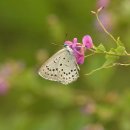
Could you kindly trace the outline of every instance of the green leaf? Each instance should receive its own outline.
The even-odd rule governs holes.
[[[119,59],[119,56],[110,55],[106,54],[105,59],[106,57],[106,60],[103,66],[111,65],[112,64],[117,60]],[[116,54],[116,49],[112,48],[111,48],[109,52],[109,53],[114,54]]]
[[[95,47],[97,53],[98,52],[102,52],[106,51],[106,49],[103,44],[101,44],[97,47]]]
[[[116,53],[116,54],[120,55],[124,55],[126,50],[124,46],[119,46],[115,49]]]

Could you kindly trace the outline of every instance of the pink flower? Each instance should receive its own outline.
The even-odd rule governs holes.
[[[98,0],[97,3],[97,8],[104,7],[105,7],[109,6],[110,0]]]
[[[73,41],[65,41],[64,45],[67,45],[71,48],[75,48],[77,43],[78,43],[78,42],[77,38],[73,38]]]
[[[76,47],[72,48],[74,52],[74,54],[76,58],[77,64],[83,64],[84,62],[84,56],[85,48],[82,44],[78,43],[77,42]]]
[[[85,49],[89,49],[93,47],[93,43],[91,37],[89,35],[85,35],[87,36],[84,36],[82,40],[83,44],[79,43],[78,42],[77,38],[74,38],[73,41],[65,41],[64,45],[66,45],[70,47],[74,52],[75,57],[77,62],[77,64],[83,64],[84,62],[84,57]]]
[[[82,40],[84,46],[88,49],[92,48],[93,47],[93,43],[92,39],[89,35],[85,35]]]
[[[64,45],[66,45],[70,47],[74,52],[75,57],[77,62],[77,64],[83,64],[84,62],[84,48],[82,44],[78,43],[78,42],[77,38],[74,38],[72,42],[70,41],[65,41]]]

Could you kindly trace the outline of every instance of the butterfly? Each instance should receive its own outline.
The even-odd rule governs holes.
[[[79,71],[80,69],[76,61],[76,59],[73,51],[69,46],[65,46],[64,48],[59,51],[50,58],[43,64],[39,70],[39,72],[38,72],[40,76],[46,79],[54,81],[57,81],[61,83],[66,85],[76,80],[79,76]]]
[[[78,44],[77,38],[74,38],[72,42],[70,41],[65,41],[64,46],[64,48],[59,51],[46,61],[41,67],[38,72],[40,76],[46,79],[54,81],[57,81],[61,83],[66,85],[78,79],[79,75],[79,71],[80,69],[78,65],[79,64],[83,64],[84,62],[84,53],[86,49],[89,49],[93,47],[93,45],[91,37],[89,35],[85,35],[82,40],[83,44],[79,43]]]

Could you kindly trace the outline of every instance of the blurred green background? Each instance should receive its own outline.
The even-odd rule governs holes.
[[[90,76],[85,76],[84,74],[89,72],[93,69],[101,66],[105,60],[103,55],[96,55],[85,59],[85,63],[81,65],[80,78],[75,82],[67,86],[54,82],[43,79],[36,73],[42,63],[61,48],[65,40],[71,40],[75,37],[78,37],[79,41],[81,42],[83,36],[87,34],[91,35],[95,44],[103,43],[108,49],[114,45],[112,40],[103,32],[97,23],[94,15],[89,12],[96,9],[101,6],[105,6],[104,10],[100,13],[100,18],[106,28],[117,38],[119,35],[130,53],[130,0],[119,1],[121,0],[92,0],[94,1],[86,0],[24,0],[20,1],[16,0],[1,0],[0,3],[0,130],[130,130],[130,67],[117,67],[99,71]],[[122,59],[121,61],[125,60],[129,61],[129,59]],[[58,44],[58,46],[51,44],[53,43]],[[90,53],[87,51],[86,55]]]

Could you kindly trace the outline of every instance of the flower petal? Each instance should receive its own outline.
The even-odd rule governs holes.
[[[69,46],[72,45],[72,42],[70,41],[66,41],[63,43]]]
[[[93,43],[92,39],[89,35],[85,35],[82,40],[84,46],[88,49],[92,48],[93,47]]]
[[[75,48],[73,49],[75,57],[76,57],[77,64],[83,64],[84,62],[84,51],[85,51],[83,46],[82,45],[79,51],[77,48]]]
[[[77,38],[73,38],[73,43],[78,43],[78,42]]]

